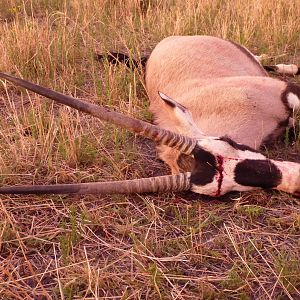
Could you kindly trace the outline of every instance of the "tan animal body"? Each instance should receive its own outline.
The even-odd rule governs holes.
[[[232,42],[215,37],[207,36],[173,36],[164,39],[155,47],[146,64],[146,87],[150,102],[150,110],[154,114],[155,122],[159,127],[194,138],[206,136],[227,136],[237,142],[258,149],[264,144],[272,143],[276,138],[284,132],[285,128],[293,124],[293,112],[299,108],[300,89],[297,85],[269,77],[265,70],[253,54],[243,47]],[[177,162],[180,152],[164,145],[158,145],[159,157],[170,166],[173,173],[179,173]]]

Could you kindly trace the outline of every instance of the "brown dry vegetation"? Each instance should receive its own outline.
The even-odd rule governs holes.
[[[228,195],[220,200],[205,198],[199,195],[181,194],[114,196],[99,197],[95,196],[0,196],[0,299],[300,299],[300,202],[291,196],[272,191],[260,191],[250,193]],[[151,0],[106,0],[0,0],[0,69],[78,97],[113,108],[119,111],[139,118],[152,120],[147,110],[148,103],[141,75],[122,66],[112,66],[94,61],[94,51],[125,50],[136,58],[149,51],[165,36],[177,34],[208,34],[230,39],[243,44],[257,54],[266,53],[272,62],[287,62],[299,64],[300,48],[300,2],[296,0],[233,0],[174,1]],[[156,159],[153,143],[134,136],[130,133],[53,103],[2,81],[0,87],[0,184],[36,184],[78,182],[136,178],[168,173],[167,168]],[[271,157],[299,160],[299,141],[293,145],[281,144],[275,150],[268,150]]]

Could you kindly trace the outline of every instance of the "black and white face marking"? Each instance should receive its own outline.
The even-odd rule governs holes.
[[[200,139],[193,152],[195,160],[195,167],[192,173],[191,178],[192,191],[198,193],[217,197],[231,191],[245,191],[260,188],[272,188],[276,187],[282,183],[282,174],[280,169],[270,160],[260,153],[246,146],[236,143],[227,137],[217,138],[212,138]]]
[[[192,115],[188,109],[184,106],[179,103],[168,96],[161,92],[158,92],[159,95],[164,102],[170,107],[174,110],[174,115],[180,123],[180,131],[184,130],[186,132],[180,132],[183,134],[187,134],[187,132],[189,136],[197,137],[198,138],[203,136],[203,133],[195,123],[193,119]]]
[[[295,136],[295,132],[299,129],[295,129],[294,127],[298,125],[295,121],[294,117],[295,112],[299,110],[300,106],[300,86],[291,82],[287,83],[285,88],[281,94],[281,100],[285,108],[287,118],[277,123],[277,127],[269,134],[264,137],[262,144],[267,146],[268,145],[273,144],[277,137],[283,134],[287,128],[294,128],[294,129],[289,131],[288,140],[292,142],[298,138]]]

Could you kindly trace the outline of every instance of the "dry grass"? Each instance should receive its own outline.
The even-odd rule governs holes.
[[[181,194],[120,196],[102,197],[90,196],[0,197],[0,299],[300,299],[300,202],[290,196],[270,191],[228,195],[221,200],[205,199],[199,195]],[[125,50],[135,58],[150,50],[163,37],[174,34],[207,34],[223,37],[242,43],[258,54],[267,53],[271,62],[299,62],[300,51],[299,1],[237,0],[229,2],[220,0],[187,1],[89,0],[0,0],[0,70],[15,74],[65,92],[143,119],[150,119],[142,76],[136,71],[128,71],[122,66],[115,67],[95,62],[94,51]],[[167,173],[166,167],[155,158],[154,145],[129,133],[53,103],[2,81],[0,88],[0,182],[7,184],[32,183],[79,182],[143,177]],[[299,142],[292,146],[281,146],[269,153],[274,157],[298,159]]]

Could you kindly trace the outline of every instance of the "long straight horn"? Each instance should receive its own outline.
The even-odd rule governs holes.
[[[177,149],[181,152],[187,154],[191,154],[196,144],[196,140],[185,136],[181,135],[159,128],[159,127],[140,120],[135,119],[107,109],[103,107],[84,101],[63,94],[16,77],[0,72],[0,77],[9,81],[16,85],[27,89],[58,102],[89,114],[102,120],[116,125],[134,132],[138,134],[151,139],[157,142]]]
[[[167,192],[185,191],[190,189],[190,172],[172,175],[129,180],[122,181],[100,182],[89,183],[69,184],[41,185],[6,186],[0,188],[0,194],[103,194],[123,194]]]

